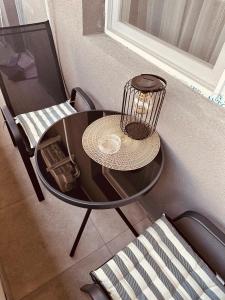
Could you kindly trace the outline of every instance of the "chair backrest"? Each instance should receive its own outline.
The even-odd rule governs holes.
[[[0,85],[6,104],[14,116],[20,114],[48,107],[65,101],[67,97],[65,91],[52,35],[48,20],[47,22],[38,23],[34,24],[0,28]]]
[[[192,211],[187,211],[171,221],[175,227],[192,247],[206,263],[214,272],[220,275],[225,283],[225,234],[210,221],[205,217],[196,212]]]

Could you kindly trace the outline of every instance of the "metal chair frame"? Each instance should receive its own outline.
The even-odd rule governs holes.
[[[26,135],[20,126],[17,125],[14,119],[15,115],[16,116],[14,108],[2,76],[0,71],[0,86],[6,105],[0,108],[7,127],[14,146],[17,147],[22,159],[29,176],[34,189],[39,200],[40,201],[44,200],[44,196],[32,164],[30,160],[34,153],[34,149],[29,148],[28,141]],[[49,41],[51,47],[52,55],[57,72],[57,79],[59,82],[59,86],[60,92],[63,97],[60,97],[60,99],[55,99],[55,104],[59,104],[67,100],[67,96],[64,83],[63,78],[58,61],[57,55],[51,30],[50,25],[48,21],[44,22],[32,24],[9,27],[0,28],[0,37],[11,36],[13,37],[14,34],[20,34],[24,36],[25,34],[41,30],[46,30]],[[72,89],[70,97],[71,103],[77,111],[90,110],[95,110],[95,106],[92,100],[81,88],[77,87]],[[45,99],[43,99],[41,105],[43,109],[51,105],[45,103]],[[40,109],[40,107],[36,108],[34,104],[34,108],[30,111],[34,111]],[[79,100],[76,99],[79,94]],[[24,113],[24,111],[20,111],[20,113]],[[20,100],[19,95],[18,96],[18,100]],[[37,29],[34,29],[36,25]],[[31,105],[31,102],[28,103]]]

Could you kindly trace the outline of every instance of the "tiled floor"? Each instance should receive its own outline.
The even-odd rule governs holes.
[[[0,179],[0,263],[3,267],[14,300],[53,300],[88,299],[80,290],[80,286],[91,281],[89,274],[90,271],[100,265],[134,238],[131,233],[115,211],[111,210],[93,211],[74,258],[70,258],[69,252],[85,211],[80,208],[71,206],[57,199],[44,190],[46,200],[41,203],[38,202],[16,148],[12,145],[6,128],[3,128],[3,122],[1,118],[0,123],[0,164],[1,168]],[[133,204],[124,208],[125,213],[138,231],[142,232],[150,223],[143,208],[138,204]]]

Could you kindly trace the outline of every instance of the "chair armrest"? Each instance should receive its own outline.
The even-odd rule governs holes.
[[[15,144],[18,146],[23,144],[23,138],[13,117],[10,111],[7,106],[2,106],[1,109],[4,119],[9,130],[10,134],[14,140]]]
[[[75,87],[77,88],[73,88],[71,92],[71,102],[74,102],[74,108],[78,110],[79,111],[91,110],[95,110],[96,109],[94,104],[92,100],[80,87]]]
[[[207,265],[225,281],[225,234],[209,220],[205,217],[198,213],[193,211],[187,211],[173,220],[171,222],[180,233],[185,239],[205,262]]]
[[[92,300],[107,300],[111,299],[109,298],[98,284],[88,284],[81,287],[81,291],[85,292],[86,293],[90,296]]]

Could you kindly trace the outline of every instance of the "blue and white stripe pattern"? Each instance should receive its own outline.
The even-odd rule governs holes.
[[[67,116],[77,112],[70,104],[68,100],[66,102],[56,105],[40,110],[32,112],[22,114],[18,115],[15,119],[16,123],[21,125],[25,132],[27,136],[30,143],[31,148],[35,148],[40,138],[45,131],[53,124],[57,121]]]
[[[163,215],[160,219],[147,229],[145,233],[141,235],[121,251],[117,253],[114,257],[101,267],[91,273],[94,280],[102,285],[109,294],[111,298],[115,300],[119,299],[126,300],[137,299],[142,300],[175,299],[179,300],[184,299],[208,299],[220,300],[225,299],[225,289],[205,263],[199,257],[178,233]]]

